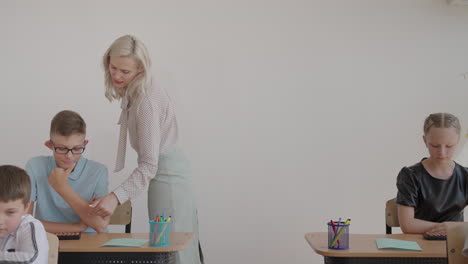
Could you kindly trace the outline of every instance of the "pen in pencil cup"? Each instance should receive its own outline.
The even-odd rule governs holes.
[[[160,241],[162,236],[165,235],[165,232],[168,227],[168,224],[165,224],[158,236],[155,244],[158,244]]]
[[[338,227],[342,224],[342,220],[341,222],[342,218],[340,217],[338,221]],[[337,247],[340,248],[340,242],[338,238],[337,243]],[[336,237],[336,234],[335,235]]]

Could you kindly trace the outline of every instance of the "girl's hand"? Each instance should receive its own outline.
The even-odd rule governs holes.
[[[433,225],[429,231],[430,232],[446,233],[448,232],[448,228],[447,224],[443,223],[438,223],[434,225]]]

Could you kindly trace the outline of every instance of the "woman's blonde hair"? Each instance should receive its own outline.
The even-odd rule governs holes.
[[[112,102],[114,99],[118,100],[125,96],[126,92],[131,101],[137,98],[143,91],[150,80],[148,73],[151,67],[151,62],[148,51],[142,41],[131,35],[127,35],[117,38],[106,51],[103,57],[103,63],[105,74],[105,95],[108,100]],[[125,90],[117,89],[113,86],[112,79],[109,68],[110,58],[112,56],[129,57],[134,59],[137,64],[137,67],[143,71],[138,73]]]
[[[432,114],[431,114],[425,119],[424,126],[423,130],[425,135],[428,133],[431,127],[444,128],[448,128],[453,127],[455,128],[458,135],[460,135],[461,129],[461,127],[459,119],[455,116],[449,113],[434,113]]]

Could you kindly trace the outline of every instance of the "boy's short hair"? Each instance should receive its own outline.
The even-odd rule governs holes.
[[[11,165],[2,165],[0,168],[0,201],[5,202],[22,199],[24,206],[30,201],[31,189],[31,185],[30,178],[26,172],[26,171],[18,167]]]
[[[68,110],[64,110],[56,114],[52,120],[50,130],[50,135],[57,134],[63,136],[69,136],[75,134],[79,134],[86,135],[86,124],[82,117],[77,113],[73,111]]]

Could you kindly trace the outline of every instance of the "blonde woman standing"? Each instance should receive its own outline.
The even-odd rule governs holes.
[[[463,211],[468,202],[468,170],[451,159],[459,142],[461,127],[458,118],[448,113],[436,113],[428,116],[424,123],[424,132],[423,139],[430,156],[411,166],[402,168],[397,179],[398,192],[396,202],[398,206],[398,217],[401,228],[404,233],[447,232],[447,227],[444,222],[451,221],[464,222]]]
[[[91,214],[107,216],[112,214],[117,205],[134,198],[143,192],[148,184],[148,208],[149,218],[153,219],[165,210],[172,216],[172,232],[193,232],[195,236],[190,245],[184,250],[177,253],[176,259],[177,263],[186,264],[198,264],[203,262],[198,237],[198,223],[196,205],[191,186],[190,170],[189,163],[182,151],[178,146],[178,129],[173,106],[166,92],[160,87],[156,86],[151,77],[151,63],[149,54],[144,44],[134,36],[126,35],[114,41],[103,56],[103,64],[105,73],[106,97],[109,101],[120,100],[122,110],[119,122],[120,126],[120,134],[115,172],[119,171],[124,168],[126,148],[127,132],[131,147],[138,153],[137,166],[126,180],[110,193],[96,201],[92,206]]]

